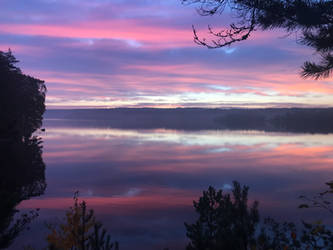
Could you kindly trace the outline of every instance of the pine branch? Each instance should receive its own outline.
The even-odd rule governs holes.
[[[329,53],[325,55],[322,55],[322,60],[320,63],[308,62],[310,61],[305,62],[302,68],[301,76],[304,78],[313,78],[317,80],[323,78],[327,78],[332,75],[333,71],[333,55]]]

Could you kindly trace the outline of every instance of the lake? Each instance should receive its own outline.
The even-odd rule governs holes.
[[[210,185],[230,191],[233,179],[250,187],[249,201],[258,200],[261,218],[268,216],[281,220],[293,220],[326,218],[322,210],[301,210],[297,208],[301,201],[298,197],[303,194],[310,196],[325,189],[324,183],[333,179],[333,134],[305,134],[297,133],[231,130],[203,130],[195,131],[160,129],[117,129],[104,126],[85,126],[85,121],[77,121],[77,126],[60,119],[45,121],[46,132],[40,135],[44,142],[43,158],[46,165],[46,177],[47,187],[44,195],[24,201],[19,206],[20,211],[26,211],[40,207],[40,217],[31,224],[31,230],[23,234],[16,240],[11,249],[30,244],[38,249],[45,245],[46,223],[60,222],[69,206],[73,204],[73,193],[79,191],[81,199],[85,200],[89,208],[94,208],[98,220],[102,221],[114,240],[120,241],[120,249],[183,249],[187,242],[184,222],[192,222],[196,217],[192,204]]]

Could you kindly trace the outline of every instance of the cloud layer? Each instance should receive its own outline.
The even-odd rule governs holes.
[[[226,26],[230,20],[221,16],[209,18],[199,16],[195,10],[195,6],[183,6],[180,0],[163,1],[159,0],[152,1],[106,0],[83,1],[47,0],[15,1],[3,0],[0,12],[0,50],[12,49],[16,57],[21,61],[19,65],[24,72],[46,81],[48,89],[47,104],[49,108],[64,107],[117,107],[121,106],[138,107],[144,106],[163,107],[209,106],[213,107],[236,106],[332,106],[333,79],[323,81],[305,80],[299,77],[299,66],[306,60],[312,57],[312,52],[295,43],[295,35],[282,39],[283,32],[256,32],[250,40],[225,49],[209,50],[193,44],[191,25],[195,24],[201,37],[207,35],[206,24],[212,24],[217,28]]]

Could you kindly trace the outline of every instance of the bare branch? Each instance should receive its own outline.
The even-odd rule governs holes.
[[[252,32],[257,29],[264,30],[282,29],[287,32],[287,36],[294,32],[302,32],[302,37],[297,42],[310,47],[318,53],[322,59],[319,63],[305,62],[302,68],[302,77],[318,79],[330,77],[333,73],[333,1],[287,0],[276,1],[258,0],[181,0],[186,4],[199,4],[198,11],[200,15],[207,16],[218,14],[222,14],[226,7],[230,10],[237,22],[231,24],[229,29],[216,32],[208,25],[209,34],[213,38],[200,38],[196,30],[193,25],[194,42],[199,45],[204,46],[211,49],[224,47],[248,39]]]
[[[253,12],[251,20],[249,25],[238,26],[234,23],[230,25],[230,29],[227,29],[216,32],[210,27],[212,26],[208,26],[208,29],[209,33],[216,39],[213,39],[209,42],[207,42],[205,38],[201,39],[199,37],[195,28],[192,24],[192,26],[194,37],[194,41],[196,44],[204,46],[210,49],[220,48],[223,47],[228,46],[236,42],[239,42],[245,40],[250,36],[251,32],[255,30],[255,25],[254,14]]]

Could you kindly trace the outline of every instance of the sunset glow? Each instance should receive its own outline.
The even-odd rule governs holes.
[[[48,89],[47,108],[114,107],[275,107],[333,107],[333,83],[332,78],[320,81],[302,79],[299,75],[300,67],[304,61],[312,58],[313,52],[295,42],[297,34],[293,34],[286,38],[282,38],[283,34],[278,32],[255,32],[248,41],[236,44],[229,48],[210,50],[196,45],[193,41],[192,24],[196,25],[201,36],[207,36],[207,25],[211,24],[218,29],[227,25],[229,21],[218,17],[200,17],[195,10],[195,6],[182,5],[180,0],[162,1],[131,1],[127,0],[111,1],[103,0],[83,1],[51,0],[13,1],[5,0],[1,2],[0,35],[0,50],[12,49],[15,56],[21,61],[19,65],[25,73],[45,80]]]

